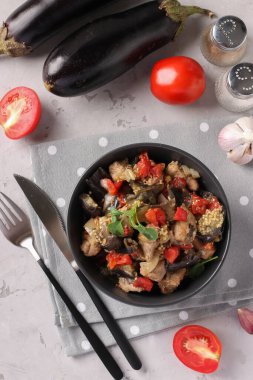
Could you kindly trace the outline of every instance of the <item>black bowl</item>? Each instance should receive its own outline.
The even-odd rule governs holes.
[[[215,175],[201,162],[188,153],[176,148],[162,144],[146,143],[140,143],[121,147],[108,153],[94,163],[85,173],[80,180],[73,193],[70,203],[68,213],[67,228],[70,245],[75,259],[80,269],[91,282],[102,291],[115,299],[131,305],[145,307],[159,307],[177,303],[181,301],[189,298],[204,288],[215,276],[221,267],[227,254],[230,240],[231,230],[231,219],[228,202],[225,194]],[[99,167],[107,168],[110,164],[116,160],[122,160],[127,157],[131,160],[133,158],[146,150],[150,157],[157,162],[163,162],[167,163],[172,160],[177,161],[197,170],[201,176],[201,187],[215,194],[225,207],[226,213],[226,217],[222,241],[217,246],[217,254],[220,259],[208,265],[202,275],[183,286],[178,288],[174,293],[166,295],[151,293],[126,293],[117,288],[105,277],[101,275],[94,265],[94,261],[90,258],[85,257],[80,249],[82,237],[83,223],[83,211],[80,205],[79,197],[81,193],[88,191],[86,181]]]

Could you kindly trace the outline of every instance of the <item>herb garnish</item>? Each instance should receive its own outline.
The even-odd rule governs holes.
[[[156,229],[148,227],[146,227],[139,222],[137,214],[137,205],[135,205],[130,209],[123,212],[111,207],[110,212],[112,217],[112,221],[108,226],[109,232],[110,232],[115,235],[123,237],[124,235],[124,230],[123,225],[122,223],[125,218],[128,218],[130,226],[136,230],[140,233],[144,235],[147,239],[152,240],[157,240],[158,238],[158,233]]]
[[[210,263],[208,262],[214,261],[218,259],[218,256],[216,256],[209,259],[204,260],[196,264],[192,267],[190,269],[188,273],[188,276],[192,279],[194,279],[200,276],[203,272],[205,268],[205,264]]]

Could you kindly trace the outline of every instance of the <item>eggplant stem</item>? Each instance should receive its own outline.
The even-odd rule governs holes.
[[[197,6],[182,6],[178,0],[162,0],[159,9],[167,11],[166,12],[167,16],[171,18],[174,21],[178,23],[182,23],[177,33],[177,36],[182,30],[185,22],[188,17],[195,14],[202,14],[211,17],[211,18],[215,16],[215,13],[207,9],[202,8]]]
[[[0,27],[0,55],[7,55],[15,57],[22,56],[23,56],[30,53],[32,49],[29,47],[24,44],[26,43],[22,43],[15,41],[14,37],[9,36],[8,32],[8,28],[6,24],[4,23],[2,27]]]

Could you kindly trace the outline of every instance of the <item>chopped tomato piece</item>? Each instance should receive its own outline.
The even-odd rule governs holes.
[[[192,194],[191,205],[191,210],[194,215],[198,214],[202,215],[205,214],[207,207],[209,203],[207,200],[195,194]]]
[[[210,210],[212,210],[216,209],[221,208],[221,205],[217,198],[218,197],[212,196],[210,200],[209,198],[209,203],[207,208]]]
[[[222,346],[220,341],[218,337],[210,330],[204,327],[196,325],[189,325],[182,328],[175,334],[173,342],[173,348],[176,355],[179,360],[185,365],[193,370],[197,371],[201,373],[211,373],[218,369],[219,361],[221,356]]]
[[[177,207],[176,213],[175,213],[174,217],[174,221],[181,221],[186,222],[187,220],[188,214],[186,210],[181,207]]]
[[[150,172],[153,176],[158,178],[162,176],[164,168],[164,164],[160,163],[161,164],[157,164],[151,168]]]
[[[134,286],[137,287],[143,288],[144,290],[149,292],[151,291],[153,287],[153,283],[150,279],[143,277],[137,277],[133,283]]]
[[[164,251],[164,256],[167,261],[171,264],[173,264],[179,255],[180,253],[180,248],[177,246],[171,246],[170,248],[166,248]]]
[[[203,244],[203,248],[201,249],[207,250],[211,250],[211,251],[215,249],[214,243],[212,242],[208,242],[210,243]]]
[[[101,186],[105,189],[107,190],[110,195],[117,195],[121,186],[122,186],[123,182],[124,181],[113,182],[112,180],[105,178],[100,181]]]
[[[118,194],[117,198],[118,196],[119,205],[120,203],[120,208],[125,206],[126,204],[126,200],[122,194]]]
[[[148,222],[156,226],[162,225],[166,224],[166,216],[165,211],[160,208],[151,208],[145,213],[145,217]]]
[[[119,254],[114,251],[111,251],[108,255],[107,253],[106,259],[108,263],[107,265],[109,269],[113,270],[116,266],[127,265],[131,265],[132,263],[132,259],[130,255],[126,254]]]
[[[178,176],[174,177],[171,184],[174,188],[181,189],[185,187],[186,187],[187,183],[185,179],[180,177],[176,177]]]
[[[150,173],[151,167],[151,161],[149,158],[147,153],[144,153],[139,156],[139,160],[136,165],[138,172],[139,177],[143,178],[147,177]]]
[[[192,249],[193,248],[193,244],[189,244],[187,245],[182,245],[178,246],[181,247],[179,248],[186,251]]]

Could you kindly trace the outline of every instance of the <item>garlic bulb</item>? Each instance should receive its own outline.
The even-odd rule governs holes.
[[[227,152],[227,157],[233,162],[242,165],[249,163],[253,158],[253,117],[242,117],[235,122],[228,125],[223,128],[220,133],[218,137],[218,142],[220,146],[223,150]]]

